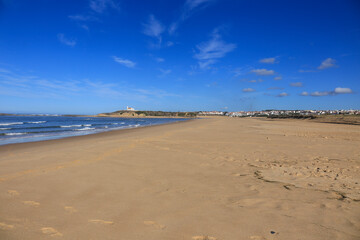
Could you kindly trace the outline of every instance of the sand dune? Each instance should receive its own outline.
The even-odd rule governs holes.
[[[40,142],[0,146],[0,239],[133,239],[154,240],[164,239],[215,240],[252,239],[258,240],[293,239],[360,239],[360,126],[319,123],[297,120],[238,119],[218,117],[137,129],[116,131],[86,136]]]

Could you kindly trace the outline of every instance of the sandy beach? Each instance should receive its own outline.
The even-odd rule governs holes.
[[[183,240],[221,240],[250,239],[254,240],[297,239],[360,239],[360,127],[353,125],[320,123],[303,120],[272,120],[264,119],[215,117],[157,126],[115,131],[85,136],[39,142],[0,146],[0,239],[80,239]]]

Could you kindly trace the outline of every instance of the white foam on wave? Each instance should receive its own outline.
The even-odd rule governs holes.
[[[88,127],[92,126],[92,124],[85,124],[83,125],[82,126]]]
[[[17,135],[24,135],[28,133],[5,133],[5,135],[10,135],[8,136]]]
[[[39,124],[47,122],[48,121],[35,121],[33,122],[28,122],[26,123],[35,124]]]
[[[125,122],[122,122],[118,123],[110,123],[113,125],[117,125],[121,124],[121,125],[125,124]]]
[[[8,130],[12,128],[10,128],[0,128],[0,130]]]
[[[94,128],[84,127],[86,128],[78,129],[74,129],[77,131],[83,131],[96,129]]]
[[[59,126],[63,128],[77,127],[81,127],[83,125],[65,125],[63,126]]]
[[[12,123],[0,123],[0,126],[16,125],[20,125],[24,123],[22,122],[14,122]]]

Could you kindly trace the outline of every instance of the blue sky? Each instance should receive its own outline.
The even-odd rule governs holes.
[[[360,1],[258,0],[166,0],[139,1],[121,0],[32,0],[0,0],[0,112],[17,113],[70,113],[89,114],[119,110],[130,106],[140,110],[190,111],[207,110],[240,111],[271,109],[360,109]]]

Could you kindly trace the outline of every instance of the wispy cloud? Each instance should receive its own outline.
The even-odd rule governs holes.
[[[215,87],[219,84],[215,81],[214,81],[209,84],[204,85],[207,87]]]
[[[251,69],[251,67],[250,66],[247,66],[243,67],[238,67],[232,70],[231,69],[231,73],[235,74],[234,75],[234,77],[237,77],[242,75],[246,75]]]
[[[285,92],[283,92],[275,96],[280,97],[284,97],[289,96],[289,94]]]
[[[76,40],[66,38],[64,34],[60,33],[57,36],[59,41],[64,44],[69,46],[74,47],[76,44]]]
[[[166,60],[163,58],[157,57],[159,58],[154,59],[158,62],[164,62]]]
[[[149,96],[153,96],[158,98],[169,97],[180,97],[180,95],[176,94],[170,93],[166,91],[158,89],[154,89],[155,88],[151,89],[135,89],[136,92]]]
[[[285,88],[279,87],[270,87],[266,89],[270,90],[282,90]]]
[[[309,93],[310,92],[303,92],[299,95],[304,96],[311,96],[315,97],[328,96],[332,96],[342,94],[351,94],[353,93],[352,89],[348,88],[338,87],[331,91],[317,91]]]
[[[265,76],[268,75],[273,75],[276,73],[272,70],[262,69],[253,69],[255,70],[251,70],[251,72],[256,74],[257,75]]]
[[[88,7],[90,8],[90,11],[86,11],[86,13],[82,14],[73,14],[68,16],[69,19],[72,20],[77,23],[78,26],[88,31],[89,27],[88,23],[92,21],[99,21],[100,23],[99,17],[104,14],[110,9],[116,10],[118,11],[120,10],[120,6],[118,1],[116,0],[90,0],[89,3]]]
[[[0,73],[11,73],[11,71],[3,68],[0,68]]]
[[[301,82],[294,82],[289,84],[291,85],[289,86],[296,87],[302,87],[303,85],[303,83]]]
[[[245,93],[250,92],[255,92],[255,89],[251,88],[245,88],[241,91],[243,92],[247,92]]]
[[[264,58],[258,61],[261,63],[273,64],[276,63],[276,58],[274,57],[270,58]]]
[[[116,56],[113,56],[113,60],[116,62],[129,68],[134,68],[136,64],[136,63],[132,61],[127,59],[123,59]]]
[[[260,83],[264,81],[264,80],[261,79],[255,80],[256,79],[248,80],[245,79],[246,82],[253,83]]]
[[[170,69],[161,69],[160,67],[159,71],[160,69],[161,75],[158,76],[160,77],[164,77],[172,72],[172,70]]]
[[[160,47],[162,40],[162,36],[161,36],[165,30],[165,28],[163,24],[154,17],[154,15],[150,15],[148,19],[148,22],[143,24],[143,32],[144,34],[157,39]]]
[[[98,19],[93,16],[85,15],[77,14],[75,15],[69,15],[68,18],[75,21],[80,21],[84,22],[89,21],[95,21]]]
[[[316,72],[319,72],[316,70],[308,70],[300,69],[299,72],[302,73]]]
[[[186,20],[190,17],[197,11],[203,9],[204,9],[212,3],[216,1],[217,0],[186,0],[186,1],[182,8],[181,13],[178,19],[171,24],[168,30],[169,34],[174,34],[178,28],[180,24]]]
[[[35,76],[7,71],[9,72],[0,72],[0,95],[13,96],[24,98],[37,98],[68,99],[74,96],[97,96],[103,98],[128,99],[146,101],[152,99],[168,97],[182,97],[179,95],[170,93],[164,90],[155,88],[143,89],[145,88],[140,89],[132,87],[126,87],[124,84],[120,85],[116,83],[108,83],[101,81],[95,81],[87,79],[77,80],[65,80],[67,81],[51,80]]]
[[[91,0],[89,3],[89,5],[90,9],[99,14],[103,13],[108,9],[114,9],[118,10],[120,9],[119,5],[116,1],[110,0]]]
[[[324,60],[318,68],[319,70],[323,70],[329,68],[337,67],[335,63],[336,63],[336,60],[335,60],[331,58],[328,58]]]
[[[210,65],[215,63],[217,59],[222,58],[228,53],[232,51],[236,48],[236,44],[231,43],[227,43],[222,40],[220,34],[219,34],[217,29],[216,28],[213,32],[210,40],[206,42],[200,43],[200,44],[196,46],[199,52],[194,55],[194,58],[198,60],[199,65],[201,69],[205,69],[209,67]]]
[[[282,80],[282,76],[276,76],[278,77],[274,77],[274,81],[275,80],[277,81]]]

